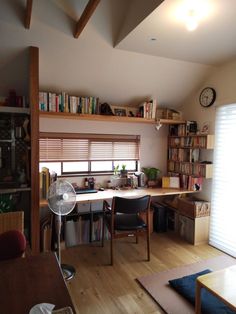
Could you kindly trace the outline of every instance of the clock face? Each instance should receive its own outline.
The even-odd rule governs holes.
[[[207,107],[211,106],[214,102],[216,98],[216,92],[213,88],[209,87],[207,87],[203,89],[200,95],[199,99],[200,103],[203,107]]]

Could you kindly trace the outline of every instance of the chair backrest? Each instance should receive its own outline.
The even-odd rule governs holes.
[[[24,235],[21,231],[17,230],[10,230],[0,234],[0,261],[15,258],[21,257],[24,253],[26,248],[26,240]]]
[[[0,213],[0,234],[7,231],[12,230],[17,230],[23,233],[24,231],[24,212],[22,211],[15,211],[17,212]]]
[[[143,212],[149,209],[150,205],[150,199],[151,199],[150,195],[147,195],[142,197],[136,198],[129,198],[117,197],[113,197],[112,206],[112,210],[114,210],[114,213],[133,214],[140,213],[138,212]]]

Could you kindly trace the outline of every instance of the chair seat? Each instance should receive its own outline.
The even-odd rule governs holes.
[[[146,227],[146,225],[144,221],[136,214],[116,214],[114,218],[114,229],[119,231],[136,230],[142,229]],[[107,215],[105,218],[110,225],[111,222],[111,215]]]

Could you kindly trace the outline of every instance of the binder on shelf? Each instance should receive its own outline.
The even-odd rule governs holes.
[[[162,187],[165,188],[179,188],[180,186],[180,180],[178,176],[175,176],[171,177],[162,177]]]

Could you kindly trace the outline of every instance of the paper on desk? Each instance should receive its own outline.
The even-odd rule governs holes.
[[[40,303],[42,304],[38,304],[32,307],[29,313],[30,314],[51,314],[53,309],[55,306],[56,305],[45,303]]]

